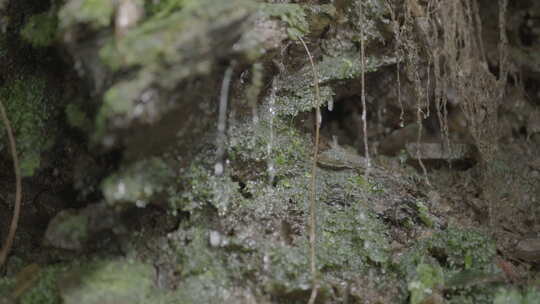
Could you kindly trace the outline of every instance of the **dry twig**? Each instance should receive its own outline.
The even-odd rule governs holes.
[[[13,164],[16,181],[16,189],[15,204],[14,208],[13,215],[7,237],[3,247],[0,251],[0,267],[4,264],[11,249],[17,228],[20,214],[22,193],[22,187],[20,171],[15,141],[11,124],[7,116],[5,108],[1,100],[0,101],[0,112],[1,118],[5,126],[8,137],[11,155],[12,155]]]
[[[316,176],[317,162],[319,149],[321,117],[320,106],[320,97],[319,78],[317,70],[315,66],[313,58],[309,49],[304,41],[301,37],[298,37],[304,48],[308,56],[312,68],[314,81],[315,93],[315,107],[316,113],[315,122],[315,139],[314,143],[311,179],[312,185],[310,203],[310,231],[309,235],[310,239],[310,254],[311,270],[313,282],[312,290],[308,304],[313,304],[316,299],[319,286],[316,264]]]

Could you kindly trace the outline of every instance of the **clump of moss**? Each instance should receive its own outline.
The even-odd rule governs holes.
[[[16,283],[15,278],[11,277],[3,276],[4,277],[0,277],[0,294],[5,296],[10,295]]]
[[[302,5],[296,4],[262,4],[259,6],[261,12],[266,15],[271,17],[275,17],[280,19],[286,23],[287,27],[287,33],[291,39],[296,39],[303,36],[309,32],[309,24],[306,18],[307,14]]]
[[[471,269],[482,270],[486,270],[489,265],[496,252],[494,243],[487,237],[475,231],[450,228],[448,230],[435,233],[431,238],[422,240],[418,244],[412,252],[407,255],[404,261],[404,265],[415,265],[422,261],[423,256],[431,256],[438,260],[447,270],[466,270]]]
[[[364,207],[358,204],[354,204],[348,208],[341,210],[334,210],[338,208],[328,208],[322,207],[325,214],[321,222],[322,238],[319,251],[324,258],[321,258],[321,267],[326,268],[333,269],[337,267],[353,271],[362,271],[370,266],[387,266],[389,258],[389,240],[385,235],[386,227],[378,220]]]
[[[125,203],[133,203],[140,207],[144,207],[149,203],[157,203],[155,200],[159,198],[160,194],[164,194],[169,184],[175,181],[174,174],[171,167],[162,158],[155,157],[148,159],[139,161],[106,178],[102,184],[102,191],[106,201],[110,204]]]
[[[220,43],[219,39],[226,39],[236,36],[235,32],[243,28],[230,28],[231,24],[237,25],[240,20],[245,19],[252,9],[250,3],[244,0],[235,0],[217,4],[213,1],[202,0],[200,1],[188,1],[183,3],[183,8],[161,19],[151,18],[132,30],[122,39],[114,42],[115,47],[111,44],[102,50],[101,56],[111,67],[116,68],[124,66],[149,66],[153,72],[157,68],[165,68],[156,66],[156,64],[172,64],[185,61],[196,55],[200,56],[202,52],[211,52],[214,43]],[[211,31],[224,31],[230,29],[229,34],[211,38]],[[190,72],[182,69],[176,69],[179,74],[183,77]],[[200,69],[204,68],[196,66],[191,68]]]
[[[62,303],[57,285],[59,274],[64,270],[62,266],[50,266],[44,269],[43,269],[37,274],[39,277],[36,284],[30,289],[23,294],[20,299],[20,304],[57,304]]]
[[[48,46],[52,43],[55,38],[58,22],[56,15],[46,12],[44,13],[38,14],[31,16],[21,30],[20,35],[27,41],[36,47],[43,47]]]
[[[475,286],[474,282],[484,277],[488,277],[496,271],[493,267],[492,260],[496,253],[494,242],[485,236],[475,231],[450,228],[448,230],[435,233],[431,238],[420,240],[417,245],[400,260],[399,267],[406,277],[411,295],[411,303],[420,303],[438,288],[440,292],[443,288],[454,290],[453,295],[458,304],[474,299],[483,303],[484,300],[489,302],[493,295],[492,290],[487,287]]]
[[[410,298],[410,304],[417,304],[424,303],[427,297],[431,297],[436,295],[436,289],[440,287],[444,282],[444,277],[442,268],[438,265],[433,265],[422,263],[416,267],[416,274],[415,279],[409,281],[408,285],[408,289],[411,295]]]
[[[64,303],[84,303],[88,304],[109,303],[148,303],[157,296],[154,292],[154,281],[155,271],[152,265],[146,264],[142,262],[126,259],[117,259],[115,260],[100,260],[88,263],[78,267],[74,267],[62,277],[59,283],[61,297]]]
[[[181,258],[194,265],[185,265],[197,277],[199,289],[204,280],[209,279],[205,284],[223,284],[225,277],[230,283],[255,273],[261,274],[263,292],[289,300],[295,298],[301,301],[308,299],[311,276],[309,272],[308,237],[305,228],[305,217],[298,214],[306,214],[309,189],[310,141],[278,116],[270,117],[268,108],[262,106],[259,123],[251,121],[233,122],[229,128],[228,161],[223,176],[215,176],[213,172],[214,159],[211,148],[202,153],[181,172],[180,189],[175,190],[173,205],[179,210],[189,211],[198,224],[200,215],[211,209],[220,215],[220,230],[235,232],[220,237],[212,249],[208,244],[211,225],[198,232],[181,228],[174,234],[191,235],[186,246],[194,245],[196,237],[203,245],[196,257],[184,252]],[[371,192],[356,185],[357,172],[353,170],[333,171],[319,172],[320,207],[318,212],[320,236],[318,245],[317,256],[324,287],[322,293],[329,297],[333,279],[348,280],[356,274],[389,268],[389,243],[386,226],[360,200]],[[277,238],[268,234],[268,229],[283,220],[299,228],[292,236],[282,235]],[[221,271],[223,264],[213,261],[223,253],[226,257],[225,270],[232,275],[217,278],[211,276]],[[267,177],[270,164],[274,166],[275,174],[273,181]],[[273,119],[273,135],[270,134],[269,119]],[[178,247],[186,250],[181,242]]]
[[[31,176],[40,167],[41,159],[41,153],[50,148],[54,144],[56,129],[54,123],[54,118],[57,112],[53,102],[54,97],[47,90],[46,84],[44,79],[34,76],[19,76],[8,81],[0,89],[0,97],[5,103],[8,115],[14,130],[18,152],[20,154],[21,168],[21,173],[25,176]],[[5,137],[3,127],[0,127],[0,151],[6,151],[7,144]]]
[[[311,87],[312,79],[309,83],[305,83],[306,81],[290,83],[291,79],[287,79],[284,83],[288,82],[292,85],[284,85],[283,90],[280,90],[280,96],[276,98],[276,106],[277,112],[281,115],[285,115],[293,117],[298,115],[299,113],[313,110],[315,103],[315,94],[313,88]],[[333,89],[329,86],[320,86],[320,105],[323,106],[332,102],[335,94]],[[309,74],[305,74],[306,77]]]
[[[159,18],[149,18],[136,27],[127,32],[125,36],[119,39],[111,39],[100,51],[100,58],[113,70],[131,69],[131,77],[119,80],[105,93],[104,102],[97,115],[95,139],[99,141],[105,134],[108,126],[129,126],[132,121],[138,118],[146,112],[146,108],[139,102],[143,92],[159,91],[159,95],[146,103],[146,107],[152,107],[152,116],[158,118],[179,105],[162,100],[185,79],[195,76],[206,75],[216,67],[215,62],[224,58],[234,52],[233,46],[247,29],[248,21],[253,9],[253,2],[245,0],[219,1],[200,0],[198,1],[183,1],[181,9]]]
[[[535,288],[529,288],[521,292],[518,290],[514,289],[501,288],[497,292],[493,301],[493,304],[529,304],[538,303],[540,296],[540,291]]]
[[[258,162],[272,160],[276,163],[276,175],[287,175],[286,171],[296,171],[302,167],[304,162],[309,156],[309,140],[289,125],[289,123],[279,116],[272,117],[268,117],[268,110],[265,105],[261,110],[263,112],[261,120],[257,125],[247,121],[230,127],[229,155],[233,162],[240,162],[250,160]],[[273,130],[274,134],[270,133],[269,119],[273,119]]]
[[[235,278],[240,279],[246,284],[246,277],[241,278],[242,274],[250,266],[241,262],[241,258],[232,250],[226,251],[211,247],[209,241],[209,230],[208,223],[201,223],[199,220],[198,223],[191,223],[176,231],[172,237],[175,241],[176,252],[178,257],[180,276],[182,279],[180,288],[170,295],[174,302],[185,303],[214,303],[221,302],[230,297],[233,290],[233,286]],[[198,219],[204,222],[206,219]]]
[[[187,3],[188,6],[192,2],[197,0],[164,0],[157,2],[145,2],[145,8],[146,14],[151,18],[162,18],[169,15],[174,12],[181,10]]]
[[[93,125],[92,122],[86,113],[82,110],[80,106],[74,103],[66,105],[65,111],[66,117],[68,124],[72,127],[77,128],[88,133],[92,130]]]
[[[71,210],[64,210],[59,213],[49,223],[45,236],[45,240],[49,242],[54,242],[54,246],[61,248],[75,250],[80,250],[87,241],[89,237],[89,217],[84,214],[78,214]]]
[[[492,258],[496,255],[495,243],[485,236],[477,232],[469,230],[453,229],[448,230],[438,233],[426,244],[434,254],[443,259],[448,268],[459,269],[483,269],[490,265]]]
[[[96,29],[109,26],[111,22],[114,11],[114,1],[104,0],[75,0],[73,1],[69,1],[63,6],[59,12],[58,17],[60,21],[60,24],[63,29],[67,29],[72,26],[79,23],[89,25],[91,28]]]

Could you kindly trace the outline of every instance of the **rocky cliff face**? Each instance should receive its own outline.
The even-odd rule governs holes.
[[[536,243],[537,221],[539,126],[540,6],[533,1],[495,5],[492,1],[380,1],[118,0],[18,1],[0,0],[0,97],[13,124],[24,180],[23,208],[19,232],[0,289],[14,301],[58,303],[182,302],[191,303],[279,303],[308,302],[313,281],[310,265],[310,202],[315,202],[316,271],[320,288],[317,303],[412,303],[477,302],[534,297],[537,290],[510,291],[506,280],[520,281],[527,269],[510,261],[538,256]],[[6,137],[0,133],[0,223],[8,223],[13,199],[11,164]],[[320,121],[320,142],[313,141],[316,122]],[[313,158],[315,143],[321,151]]]

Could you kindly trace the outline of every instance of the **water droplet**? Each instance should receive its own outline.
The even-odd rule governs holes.
[[[213,247],[217,247],[220,245],[221,241],[221,236],[219,232],[214,230],[211,230],[209,234],[209,241],[211,246]]]
[[[360,212],[358,216],[359,220],[365,220],[366,218],[366,216],[364,212]]]
[[[276,79],[275,77],[272,83],[272,88],[270,94],[268,98],[269,124],[269,138],[267,146],[267,170],[269,182],[272,184],[275,176],[275,172],[274,161],[272,155],[273,148],[274,142],[274,121],[276,114],[275,105],[276,93],[275,95],[276,89]]]
[[[137,200],[136,202],[136,206],[139,208],[145,208],[147,204],[147,202],[143,200]]]
[[[226,70],[224,76],[220,93],[219,108],[217,130],[217,135],[216,144],[217,148],[216,155],[215,174],[220,176],[223,172],[223,160],[225,153],[225,148],[227,141],[225,132],[226,128],[228,96],[232,77],[233,69],[235,64],[233,61]]]
[[[215,175],[217,175],[218,176],[223,174],[224,167],[222,162],[217,162],[214,167],[214,171]]]
[[[117,196],[120,197],[124,196],[126,192],[126,188],[124,183],[123,182],[119,182],[117,186]]]

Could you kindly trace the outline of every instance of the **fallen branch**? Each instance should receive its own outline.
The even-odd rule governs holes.
[[[0,267],[4,264],[11,249],[14,239],[18,224],[20,214],[22,193],[22,187],[20,171],[15,141],[11,124],[7,116],[5,108],[1,100],[0,101],[0,117],[4,124],[8,136],[9,142],[10,150],[12,157],[13,164],[16,182],[16,189],[15,204],[14,208],[13,215],[7,237],[4,245],[0,251]]]
[[[311,304],[315,303],[319,286],[317,269],[316,264],[316,176],[317,162],[319,150],[320,132],[320,127],[322,118],[320,110],[320,99],[319,78],[317,70],[315,66],[313,58],[306,44],[302,38],[298,37],[304,48],[308,56],[312,68],[314,81],[315,93],[315,122],[315,137],[312,166],[312,172],[311,177],[312,185],[310,203],[310,231],[309,235],[310,241],[310,255],[311,269],[313,284],[311,295],[308,303]]]

